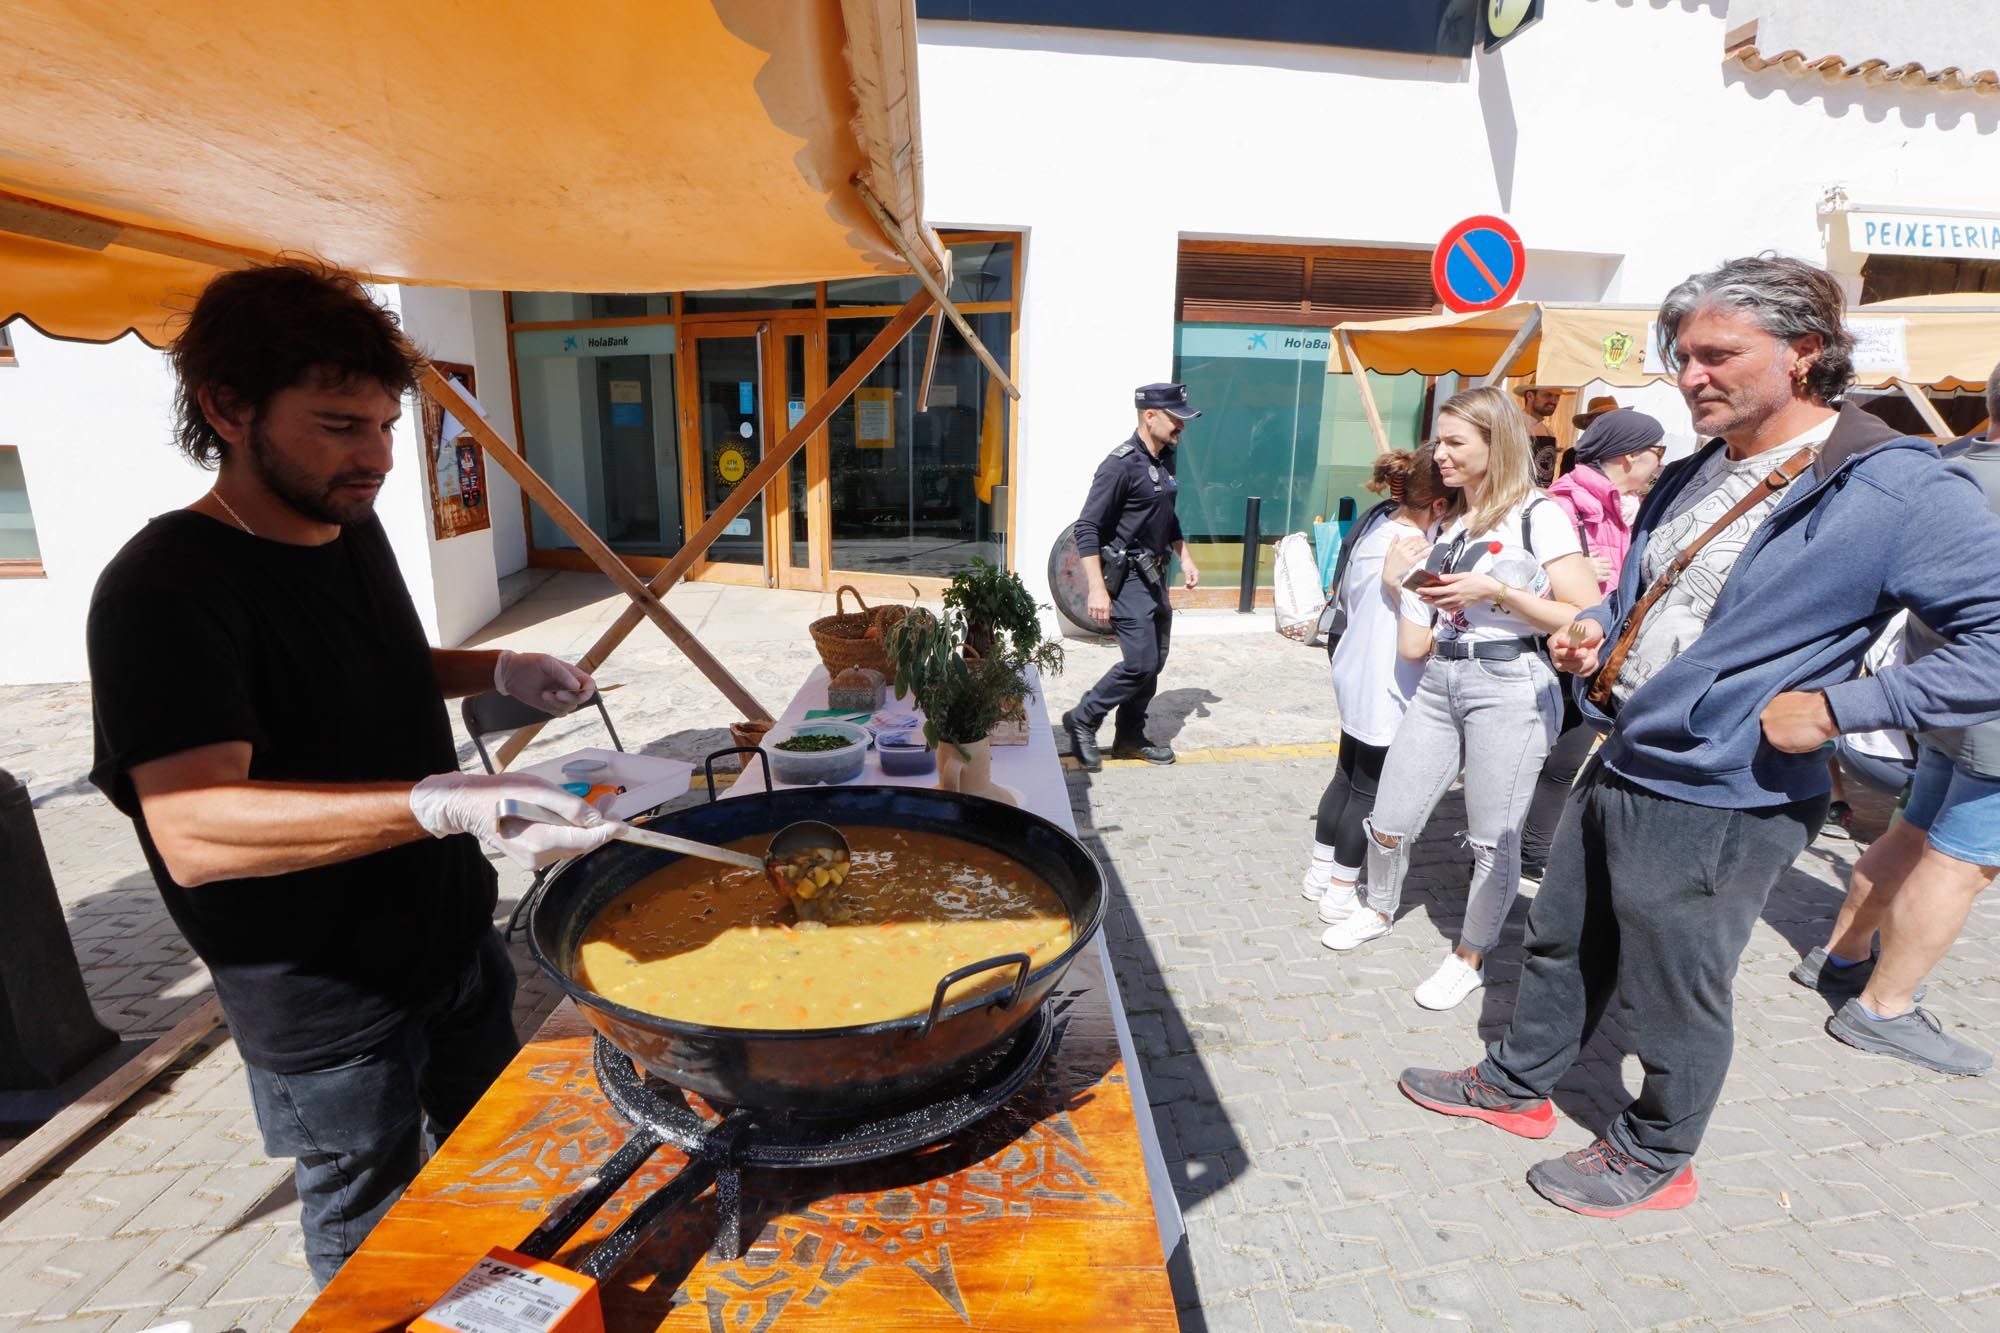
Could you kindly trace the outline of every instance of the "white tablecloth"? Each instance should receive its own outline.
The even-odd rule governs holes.
[[[1029,742],[1025,745],[992,747],[992,779],[1019,795],[1021,807],[1074,835],[1076,829],[1044,701],[1038,688],[1028,701]],[[1164,1256],[1171,1256],[1182,1238],[1183,1226],[1172,1182],[1160,1148],[1142,1071],[1133,1043],[1103,929],[1099,930],[1096,941],[1109,1004],[1128,1081]],[[804,722],[807,711],[826,708],[828,676],[823,666],[814,669],[776,723],[782,727]],[[936,772],[913,776],[885,775],[872,748],[861,775],[848,785],[876,785],[935,788]],[[763,791],[762,763],[749,755],[745,772],[724,796]],[[884,711],[909,709],[909,702],[891,699]],[[774,781],[773,786],[782,789],[796,785]]]

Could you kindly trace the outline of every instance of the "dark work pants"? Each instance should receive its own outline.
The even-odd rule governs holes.
[[[1565,705],[1561,731],[1541,767],[1521,838],[1521,859],[1526,866],[1545,865],[1553,837],[1577,777],[1590,754],[1597,732],[1585,722],[1565,682]]]
[[[247,1066],[253,1103],[268,1155],[294,1157],[307,1264],[320,1286],[328,1282],[415,1177],[427,1153],[454,1129],[520,1048],[511,1021],[516,982],[512,962],[497,932],[489,930],[467,970],[373,1050],[326,1069],[282,1074]]]
[[[1528,915],[1524,963],[1512,1023],[1479,1067],[1483,1079],[1519,1098],[1546,1097],[1574,1061],[1616,992],[1625,998],[1620,1020],[1644,1069],[1643,1088],[1606,1134],[1615,1147],[1656,1168],[1675,1171],[1695,1154],[1720,1093],[1733,1049],[1732,984],[1740,958],[1771,889],[1816,834],[1828,808],[1825,796],[1765,809],[1735,810],[1699,806],[1646,792],[1593,762],[1583,774],[1557,829],[1544,879]]]
[[[1116,708],[1116,738],[1137,739],[1144,735],[1148,707],[1156,691],[1158,678],[1168,656],[1172,614],[1164,584],[1150,584],[1135,571],[1129,572],[1113,601],[1111,622],[1121,650],[1121,660],[1102,677],[1071,711],[1074,720],[1095,731],[1109,712]]]
[[[1367,745],[1342,730],[1339,741],[1336,773],[1322,795],[1318,810],[1315,839],[1319,844],[1334,847],[1337,864],[1352,867],[1364,866],[1368,851],[1364,821],[1373,810],[1388,746]]]

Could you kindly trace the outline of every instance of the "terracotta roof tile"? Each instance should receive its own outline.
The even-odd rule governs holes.
[[[1990,69],[1971,71],[1952,65],[1932,71],[1915,62],[1892,64],[1880,58],[1866,57],[1852,60],[1839,54],[1812,56],[1793,48],[1769,54],[1760,51],[1753,33],[1732,43],[1725,49],[1724,62],[1735,62],[1754,72],[1777,66],[1797,78],[1813,73],[1829,81],[1856,79],[1871,87],[1895,82],[1909,87],[1925,86],[1943,91],[1970,91],[1985,95],[2000,95],[2000,72]]]

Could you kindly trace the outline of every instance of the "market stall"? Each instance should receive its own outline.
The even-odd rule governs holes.
[[[567,1270],[593,1271],[608,1329],[670,1328],[684,1306],[704,1311],[710,1327],[864,1327],[1169,1329],[1176,1321],[1163,1258],[1179,1241],[1180,1221],[1101,931],[1084,940],[1041,1004],[995,1008],[1012,1026],[967,1076],[933,1086],[915,1100],[854,1117],[775,1116],[736,1134],[732,1118],[660,1085],[637,1086],[616,1050],[588,1035],[607,1026],[590,995],[558,1009],[302,1319],[301,1329],[398,1328],[441,1297],[493,1247],[552,1257]],[[757,762],[718,801],[664,827],[716,836],[791,805],[843,823],[952,810],[1011,848],[1075,830],[1039,689],[1026,702],[1024,743],[995,747],[992,771],[1002,802],[941,794],[935,772],[885,772],[880,748],[871,748],[851,780],[826,789],[779,782],[769,797]],[[854,1096],[841,1048],[801,1061],[746,1048],[740,1057],[698,1060],[706,1078],[772,1080],[783,1067],[828,1084],[818,1103]],[[911,707],[891,699],[858,715],[829,709],[827,672],[816,668],[770,734],[853,717],[884,737],[902,732]],[[916,1017],[917,1030],[864,1059],[879,1085],[887,1068],[923,1060],[937,1036]],[[537,955],[554,950],[564,885],[537,909]],[[621,1148],[640,1126],[664,1122],[665,1145],[635,1165]],[[955,1003],[944,1014],[979,1018]]]
[[[1490,311],[1344,323],[1334,327],[1328,374],[1347,374],[1358,368],[1385,374],[1455,375],[1488,383],[1511,378],[1576,392],[1597,383],[1613,388],[1634,388],[1670,378],[1652,339],[1657,306],[1521,302]],[[1904,394],[1936,435],[1953,434],[1923,390],[1962,391],[1982,387],[2000,348],[2000,306],[1989,293],[1916,298],[1856,307],[1848,319],[1856,335],[1856,387]],[[1356,378],[1380,451],[1389,447],[1363,375]],[[1556,415],[1564,420],[1573,409],[1564,406]]]

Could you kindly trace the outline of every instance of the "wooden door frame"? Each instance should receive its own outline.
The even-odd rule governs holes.
[[[830,549],[829,465],[827,436],[822,428],[805,445],[808,562],[804,569],[795,569],[790,562],[792,520],[788,474],[782,474],[766,489],[767,559],[772,586],[809,591],[827,590]],[[804,401],[811,405],[826,389],[826,320],[820,311],[778,313],[768,321],[766,362],[777,370],[765,375],[767,412],[773,422],[784,421],[789,431],[784,340],[796,335],[804,339]]]
[[[704,497],[705,467],[698,396],[698,345],[703,339],[754,338],[758,349],[759,402],[765,419],[762,434],[769,438],[771,429],[769,375],[771,320],[759,315],[733,319],[712,320],[682,325],[676,343],[686,345],[676,370],[680,388],[682,485],[685,533],[693,534],[711,512]],[[699,580],[753,587],[775,586],[771,528],[773,512],[768,487],[764,499],[764,556],[759,566],[707,559],[705,551],[696,557],[687,577]],[[759,440],[760,459],[769,440]]]

